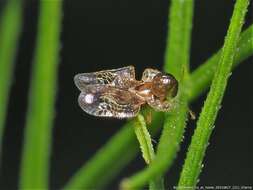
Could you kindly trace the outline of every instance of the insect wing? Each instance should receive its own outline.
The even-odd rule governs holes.
[[[87,85],[82,91],[78,99],[79,104],[82,109],[87,113],[91,115],[103,117],[127,118],[130,118],[136,116],[140,108],[140,104],[136,103],[140,103],[132,93],[126,90],[124,90],[108,86],[109,85]]]
[[[127,66],[129,67],[125,67],[117,69],[100,71],[99,72],[85,73],[78,74],[74,77],[74,81],[77,87],[82,91],[88,85],[104,85],[109,84],[112,86],[120,87],[122,88],[130,86],[128,82],[132,80],[135,80],[135,71],[133,66]]]

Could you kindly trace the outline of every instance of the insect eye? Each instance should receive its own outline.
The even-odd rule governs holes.
[[[178,82],[173,75],[169,74],[166,74],[166,77],[168,81],[167,86],[167,97],[175,97],[177,95],[178,89]]]
[[[164,73],[159,73],[154,77],[153,84],[153,92],[156,96],[161,97],[172,97],[172,98],[176,96],[177,95],[178,87],[178,83],[176,79],[175,79],[173,75]]]

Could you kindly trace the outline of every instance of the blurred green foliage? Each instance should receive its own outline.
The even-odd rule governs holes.
[[[9,92],[11,87],[13,75],[13,71],[16,54],[17,49],[22,26],[22,5],[21,0],[9,0],[4,8],[0,18],[0,154],[1,156],[2,139],[4,131],[4,127],[7,109],[9,98]]]

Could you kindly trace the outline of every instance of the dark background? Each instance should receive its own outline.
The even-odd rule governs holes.
[[[64,0],[64,15],[61,42],[62,46],[58,82],[55,124],[53,134],[53,145],[52,149],[50,185],[52,189],[60,189],[67,181],[111,136],[117,132],[125,121],[110,119],[101,119],[87,115],[78,107],[77,100],[79,92],[73,82],[73,76],[78,73],[95,71],[105,69],[117,68],[129,65],[135,65],[138,79],[145,67],[162,68],[167,28],[167,19],[169,2],[165,0],[96,0],[90,1],[74,0]],[[253,68],[252,60],[248,59],[234,71],[230,78],[224,99],[205,158],[203,172],[201,173],[199,185],[252,185],[252,136],[253,92],[252,88],[253,80],[252,72]],[[25,3],[23,32],[21,36],[15,70],[15,79],[11,91],[4,140],[3,156],[0,178],[0,189],[17,189],[23,133],[28,100],[28,88],[34,50],[38,12],[38,2],[31,0]],[[212,0],[206,1],[196,0],[192,35],[191,56],[191,71],[202,63],[222,46],[232,12],[234,1],[220,0]],[[166,178],[167,188],[176,185],[188,145],[195,126],[195,121],[190,121],[185,134],[185,138],[174,164]],[[110,185],[110,189],[116,189],[121,179],[132,174],[145,166],[140,153],[135,160],[130,163]],[[204,100],[205,94],[191,105],[192,110],[198,115]],[[252,10],[247,15],[247,21],[244,28],[252,22]]]

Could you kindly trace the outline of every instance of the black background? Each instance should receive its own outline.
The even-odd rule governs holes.
[[[61,41],[62,46],[58,82],[55,123],[53,133],[53,142],[51,162],[50,188],[55,189],[62,187],[66,182],[111,136],[117,132],[125,121],[110,119],[101,119],[87,115],[78,107],[77,100],[79,92],[73,83],[73,76],[78,73],[95,71],[105,69],[117,68],[132,64],[136,67],[137,77],[141,76],[142,71],[147,67],[162,68],[167,28],[167,19],[169,2],[165,0],[95,0],[91,1],[75,0],[65,0],[63,10],[64,14]],[[201,173],[199,185],[252,185],[252,136],[253,92],[252,88],[253,80],[253,67],[252,60],[248,59],[234,71],[230,78],[223,102],[205,158],[203,172]],[[0,181],[0,189],[17,189],[24,124],[28,100],[27,96],[35,41],[38,10],[38,2],[31,0],[25,2],[24,15],[25,20],[21,37],[16,64],[14,81],[11,91],[6,126],[4,136],[4,143]],[[206,1],[196,0],[192,35],[191,56],[191,71],[202,63],[222,46],[232,12],[234,1],[220,0],[212,0]],[[177,183],[187,148],[195,126],[195,121],[190,121],[185,134],[185,138],[178,156],[166,178],[166,187],[170,188]],[[130,163],[110,185],[110,189],[116,189],[121,179],[132,174],[145,166],[140,153],[135,160]],[[192,110],[198,114],[205,98],[205,94],[191,105]],[[252,10],[247,13],[247,21],[244,28],[252,22]]]

